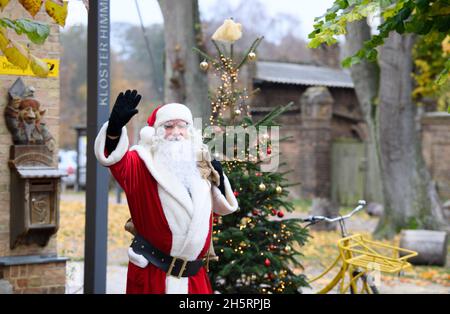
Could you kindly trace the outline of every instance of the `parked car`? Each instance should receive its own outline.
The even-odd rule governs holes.
[[[86,154],[86,148],[87,142],[86,144],[87,139],[86,136],[81,136],[78,140],[78,146],[79,154],[80,154],[78,163],[79,167],[79,187],[77,188],[85,188],[86,184],[86,165],[87,161]]]
[[[71,151],[63,150],[58,151],[58,168],[66,172],[67,176],[62,177],[62,184],[66,187],[74,187],[76,183],[76,173],[77,167],[76,160],[77,152],[72,150]]]
[[[79,187],[81,188],[85,188],[86,184],[86,157],[85,155],[81,155],[79,167]]]

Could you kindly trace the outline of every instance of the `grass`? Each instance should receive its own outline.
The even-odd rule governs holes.
[[[298,199],[296,199],[292,201],[296,212],[305,213],[309,212],[310,208],[312,205],[312,201],[310,200]]]
[[[295,212],[309,214],[312,204],[312,200],[304,199],[296,199],[292,201],[295,209]],[[353,206],[340,206],[339,211],[340,214],[347,214],[351,212],[356,206],[357,205]]]

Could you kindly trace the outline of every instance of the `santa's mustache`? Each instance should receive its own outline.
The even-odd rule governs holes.
[[[173,134],[175,135],[171,135],[167,136],[166,140],[171,141],[181,141],[186,140],[183,135],[177,134]]]
[[[183,139],[179,140],[166,138],[161,142],[159,144],[157,152],[157,159],[164,165],[166,169],[174,174],[174,175],[187,189],[190,193],[194,178],[199,177],[200,175],[198,170],[192,142],[189,140]]]
[[[191,141],[182,137],[180,138],[175,136],[171,138],[168,137],[160,142],[157,150],[160,155],[173,162],[191,162],[195,161],[195,155],[192,143]]]

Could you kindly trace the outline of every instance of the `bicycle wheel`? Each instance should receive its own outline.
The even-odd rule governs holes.
[[[366,275],[368,274],[363,273],[358,279],[357,282],[359,282],[364,286],[368,293],[373,294],[379,294],[379,291],[377,287],[374,283],[370,276]],[[354,287],[350,284],[350,293],[353,294],[357,293],[359,291],[354,291]],[[352,273],[353,277],[355,277],[362,273],[359,271],[355,271]]]

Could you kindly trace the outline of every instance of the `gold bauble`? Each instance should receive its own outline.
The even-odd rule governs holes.
[[[242,224],[240,225],[245,225],[249,222],[250,218],[248,217],[243,217],[240,222]]]
[[[257,56],[256,57],[256,53],[252,52],[251,51],[248,55],[248,60],[252,62],[256,60]]]
[[[240,115],[241,114],[241,110],[237,109],[236,108],[235,113],[236,115]]]
[[[200,69],[204,71],[207,71],[209,68],[209,63],[205,61],[204,61],[200,63]]]
[[[261,191],[265,191],[266,189],[266,187],[264,183],[261,183],[259,186],[259,190]]]
[[[276,188],[276,192],[279,194],[281,194],[283,189],[282,188],[281,186],[277,186]]]
[[[287,252],[289,252],[291,249],[292,248],[288,245],[283,249]]]

